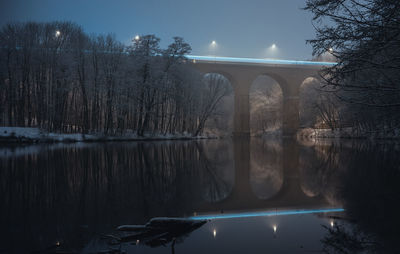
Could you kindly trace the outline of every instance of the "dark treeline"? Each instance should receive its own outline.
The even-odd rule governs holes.
[[[343,143],[339,146],[327,142],[325,146],[310,148],[309,155],[317,154],[317,158],[312,164],[310,158],[305,159],[304,155],[300,154],[301,158],[306,165],[305,169],[310,177],[308,186],[313,186],[315,190],[320,190],[334,203],[342,204],[346,212],[335,216],[335,226],[327,228],[327,233],[321,241],[323,245],[323,253],[399,253],[398,232],[400,221],[398,215],[400,211],[399,198],[399,185],[400,175],[399,166],[400,162],[399,153],[399,145],[395,142],[354,142]]]
[[[143,224],[151,218],[161,216],[175,217],[193,213],[195,208],[210,202],[219,202],[229,195],[233,187],[234,168],[231,164],[232,160],[231,144],[227,141],[190,142],[186,141],[117,143],[98,145],[91,144],[81,145],[74,144],[61,146],[50,145],[25,147],[16,146],[12,157],[0,156],[0,191],[2,198],[0,205],[0,224],[4,229],[0,234],[0,244],[2,253],[48,253],[47,248],[59,240],[63,247],[73,253],[80,253],[85,245],[90,245],[90,238],[109,233],[117,226],[123,224]],[[27,173],[26,168],[32,169]],[[82,226],[86,224],[87,230]],[[94,235],[90,232],[100,233]]]
[[[80,26],[69,22],[35,23],[24,23],[8,24],[0,30],[0,125],[7,126],[37,127],[50,131],[70,133],[74,132],[91,133],[120,134],[129,131],[142,136],[146,133],[159,134],[188,132],[196,135],[201,133],[205,123],[220,100],[227,92],[221,81],[211,75],[203,77],[185,65],[185,55],[191,51],[191,47],[181,37],[174,37],[172,43],[165,49],[161,49],[159,45],[160,39],[153,35],[147,35],[136,38],[129,47],[118,41],[111,35],[86,35]]]
[[[313,47],[313,55],[322,55],[328,53],[333,56],[338,64],[323,71],[324,79],[324,89],[327,93],[322,93],[318,108],[326,124],[333,129],[351,125],[357,132],[372,133],[380,133],[384,135],[397,135],[400,127],[400,43],[400,2],[396,0],[347,0],[343,1],[329,0],[307,0],[305,9],[312,13],[316,28],[316,38],[308,41]]]

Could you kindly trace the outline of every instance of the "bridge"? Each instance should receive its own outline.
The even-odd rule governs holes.
[[[261,75],[266,75],[274,79],[280,85],[283,95],[283,109],[282,130],[283,136],[295,136],[299,127],[299,99],[300,87],[306,78],[313,77],[319,79],[319,71],[324,67],[330,67],[337,63],[329,62],[299,61],[285,60],[261,59],[247,58],[219,57],[201,56],[187,55],[186,57],[193,65],[198,70],[203,73],[217,73],[226,77],[230,82],[234,91],[234,127],[233,136],[250,136],[250,111],[249,96],[250,88],[254,80]]]

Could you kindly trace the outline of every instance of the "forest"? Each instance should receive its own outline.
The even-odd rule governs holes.
[[[315,108],[319,111],[324,123],[332,130],[346,128],[351,129],[351,136],[376,137],[400,137],[400,130],[400,39],[400,3],[396,0],[356,0],[346,1],[324,0],[307,0],[304,10],[311,12],[313,16],[313,24],[316,30],[316,37],[307,41],[313,48],[313,55],[318,59],[328,54],[335,59],[336,65],[325,69],[321,72],[324,82],[319,88],[321,92]]]
[[[59,22],[43,23],[30,22],[5,25],[0,32],[0,125],[5,126],[36,127],[52,132],[67,133],[100,133],[108,135],[114,135],[130,132],[142,136],[149,134],[184,133],[200,135],[208,118],[213,115],[222,97],[230,93],[230,87],[218,76],[211,74],[203,76],[185,65],[185,55],[191,51],[191,46],[179,37],[174,37],[172,43],[165,49],[160,49],[160,39],[153,35],[136,36],[128,46],[116,40],[114,35],[87,35],[79,25],[69,22]]]

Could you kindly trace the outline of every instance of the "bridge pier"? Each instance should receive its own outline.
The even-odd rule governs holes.
[[[250,113],[249,94],[250,90],[251,80],[249,80],[245,83],[250,83],[250,85],[241,83],[241,84],[235,86],[234,91],[234,116],[233,137],[250,137]]]
[[[282,123],[282,136],[285,137],[295,137],[299,128],[299,97],[298,95],[290,96],[285,96],[284,94],[283,98]]]
[[[238,85],[235,86],[234,93],[235,98],[234,101],[234,124],[233,137],[250,137],[250,102],[249,104],[250,87],[253,79],[248,79],[250,80],[243,81]],[[282,137],[295,137],[299,128],[299,99],[298,88],[288,94],[284,92],[283,96],[282,125]]]

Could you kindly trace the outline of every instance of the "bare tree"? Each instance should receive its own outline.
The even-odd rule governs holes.
[[[70,22],[28,23],[6,24],[0,31],[0,125],[9,126],[30,126],[43,128],[49,131],[90,133],[99,132],[109,135],[122,134],[127,131],[140,135],[182,132],[200,133],[208,117],[214,113],[220,99],[227,93],[221,86],[223,81],[202,83],[202,76],[187,65],[185,56],[192,49],[181,37],[174,37],[172,42],[165,50],[159,47],[159,39],[154,35],[145,35],[136,40],[128,47],[117,41],[113,35],[87,35],[80,26]]]
[[[317,34],[316,38],[308,41],[313,47],[313,55],[320,55],[328,51],[337,59],[337,65],[323,70],[322,76],[325,80],[325,89],[336,96],[342,101],[349,104],[348,110],[355,123],[365,122],[362,116],[368,111],[376,124],[374,129],[379,130],[383,128],[395,128],[399,126],[400,86],[399,82],[400,78],[400,1],[392,0],[383,1],[377,0],[347,0],[343,1],[325,0],[308,0],[304,9],[313,12]]]
[[[203,129],[206,122],[209,118],[215,111],[218,105],[222,98],[228,95],[232,91],[230,86],[227,80],[223,76],[216,74],[212,73],[205,76],[205,89],[202,89],[201,100],[201,104],[198,113],[198,118],[197,127],[194,133],[194,137],[201,133]]]

